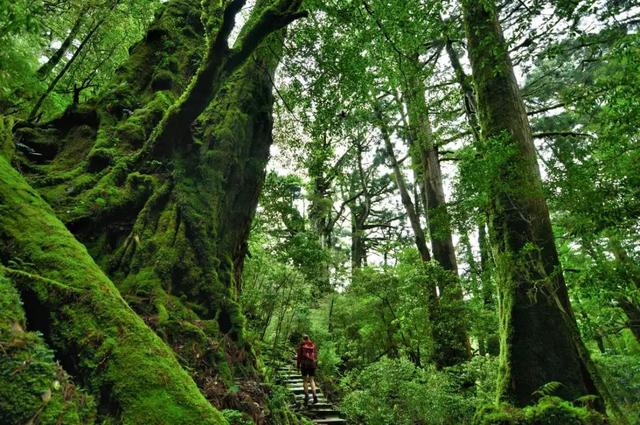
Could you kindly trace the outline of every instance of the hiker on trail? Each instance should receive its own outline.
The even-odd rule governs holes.
[[[301,373],[303,378],[304,402],[306,406],[309,400],[308,387],[310,383],[313,398],[313,404],[317,403],[318,399],[316,393],[316,388],[314,378],[317,365],[317,348],[308,335],[304,335],[302,341],[297,350],[297,366]]]

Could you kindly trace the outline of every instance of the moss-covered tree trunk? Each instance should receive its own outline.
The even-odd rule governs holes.
[[[244,337],[244,318],[237,299],[250,224],[255,212],[271,145],[273,75],[282,52],[283,33],[272,33],[300,15],[298,0],[259,0],[235,48],[228,47],[223,32],[228,36],[234,15],[244,2],[233,1],[202,3],[198,0],[172,0],[162,8],[143,39],[130,49],[130,58],[118,71],[115,81],[98,99],[69,108],[63,116],[45,125],[19,128],[14,137],[41,155],[19,154],[15,162],[111,279],[130,306],[173,348],[207,398],[217,406],[241,409],[258,419],[262,394],[243,392],[242,382],[258,379],[254,353]],[[211,71],[223,61],[224,65],[214,73],[214,85],[205,92],[194,91],[203,80],[210,81]],[[240,391],[228,391],[240,379]]]
[[[182,369],[170,348],[155,335],[124,301],[113,284],[94,262],[85,249],[56,217],[53,211],[10,165],[4,157],[0,157],[0,253],[4,274],[12,277],[21,295],[25,310],[29,329],[42,332],[66,370],[84,387],[88,388],[98,400],[99,413],[125,423],[138,424],[150,423],[181,424],[218,424],[225,423],[220,414],[211,407],[187,373]],[[3,416],[20,412],[0,412]]]
[[[498,280],[499,307],[501,334],[501,359],[499,396],[521,406],[535,402],[534,392],[550,382],[561,382],[557,393],[570,401],[587,394],[599,395],[586,349],[582,346],[569,300],[560,265],[543,190],[530,128],[524,106],[497,18],[495,4],[491,1],[462,1],[469,53],[478,100],[478,117],[482,129],[483,147],[490,178],[490,227]]]

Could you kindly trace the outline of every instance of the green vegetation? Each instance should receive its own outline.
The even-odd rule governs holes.
[[[640,136],[640,7],[629,1],[361,0],[357,1],[281,0],[134,0],[0,1],[0,289],[0,424],[223,424],[298,425],[311,423],[277,370],[291,359],[303,334],[309,334],[319,347],[318,385],[348,423],[363,425],[411,424],[440,425],[630,425],[640,423]]]

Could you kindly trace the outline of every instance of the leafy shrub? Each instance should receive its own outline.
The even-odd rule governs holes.
[[[226,409],[222,411],[223,416],[227,421],[231,425],[252,425],[253,421],[244,413],[233,409]]]
[[[504,404],[498,406],[492,405],[486,406],[480,409],[475,416],[473,421],[473,425],[560,425],[603,425],[607,423],[606,419],[598,413],[590,410],[586,408],[578,407],[569,402],[553,396],[543,396],[537,404],[520,409]]]
[[[389,359],[385,357],[365,368],[360,372],[352,372],[345,377],[343,384],[351,390],[340,406],[342,411],[353,423],[364,424],[413,424],[418,423],[432,425],[463,424],[468,423],[473,414],[474,407],[471,399],[462,397],[455,384],[446,372],[437,371],[431,367],[422,369],[405,359]]]
[[[598,355],[593,358],[599,367],[609,389],[623,411],[631,423],[636,424],[640,424],[640,358],[636,355]]]

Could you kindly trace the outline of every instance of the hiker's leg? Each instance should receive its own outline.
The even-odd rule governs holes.
[[[305,406],[308,404],[309,398],[308,390],[309,376],[306,372],[304,373],[303,374],[303,384],[304,398],[304,402]]]
[[[318,403],[318,397],[317,399],[315,380],[313,374],[310,378],[311,386],[313,397],[313,404]]]

